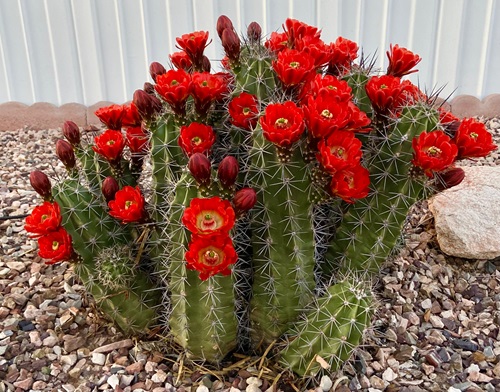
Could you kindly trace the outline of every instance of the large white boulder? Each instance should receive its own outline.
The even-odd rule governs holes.
[[[432,197],[429,202],[429,207],[435,219],[435,225],[437,240],[442,251],[448,255],[471,259],[492,259],[500,256],[500,167],[475,166],[473,167],[464,167],[465,177],[461,184],[446,190]]]

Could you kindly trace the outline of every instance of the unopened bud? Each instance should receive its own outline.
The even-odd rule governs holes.
[[[70,170],[74,168],[76,164],[76,159],[75,154],[72,147],[70,143],[63,139],[59,139],[56,143],[56,154],[63,164],[65,165],[66,169]]]
[[[216,28],[219,38],[223,39],[222,38],[223,31],[226,29],[234,30],[233,24],[232,23],[230,19],[226,15],[222,15],[218,17]]]
[[[164,66],[158,62],[152,62],[150,65],[149,69],[150,73],[152,79],[156,82],[156,80],[157,76],[165,74],[167,72]]]
[[[197,152],[193,154],[190,158],[188,164],[188,168],[192,175],[198,183],[200,185],[209,185],[211,180],[211,165],[210,161],[205,154]]]
[[[80,131],[78,125],[72,121],[66,121],[63,125],[63,134],[68,141],[74,146],[78,146],[80,143],[81,138],[80,137]]]
[[[149,82],[145,82],[143,88],[143,89],[146,93],[150,95],[154,95],[155,93],[155,89],[153,84]]]
[[[251,22],[247,29],[247,36],[251,44],[252,43],[259,43],[261,39],[262,30],[260,25],[256,22]]]
[[[229,29],[225,29],[222,34],[222,39],[221,37],[222,45],[226,54],[230,61],[235,62],[239,60],[240,52],[240,40],[237,34],[233,30]]]
[[[133,97],[133,102],[137,108],[140,115],[144,120],[150,120],[161,110],[162,106],[161,101],[155,96],[151,95],[147,93],[143,90],[135,90]]]
[[[44,200],[49,200],[51,197],[51,183],[47,175],[39,170],[35,170],[30,173],[30,183],[32,187],[38,194],[44,198]]]
[[[224,188],[229,188],[235,184],[239,170],[238,161],[232,156],[226,156],[220,163],[218,169],[218,175],[219,181]]]
[[[211,68],[211,64],[210,60],[207,56],[203,56],[202,63],[202,71],[205,72],[210,72]]]
[[[465,173],[463,169],[458,167],[454,167],[442,172],[436,174],[436,186],[439,191],[450,188],[459,184],[462,182],[465,176]]]
[[[257,201],[257,194],[253,188],[242,188],[241,190],[237,191],[234,195],[232,202],[234,208],[237,215],[241,215],[249,210],[254,207]]]
[[[115,198],[115,194],[119,189],[119,185],[115,178],[110,176],[109,176],[104,179],[104,180],[102,184],[102,193],[107,203]]]

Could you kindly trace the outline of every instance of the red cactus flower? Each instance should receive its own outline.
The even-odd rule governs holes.
[[[149,69],[151,78],[156,82],[157,75],[158,76],[167,73],[165,68],[161,63],[157,62],[152,62],[150,65]]]
[[[337,76],[341,76],[345,74],[351,67],[353,62],[358,56],[357,51],[358,53],[359,47],[355,42],[342,37],[338,37],[334,43],[330,44],[331,55],[327,73]]]
[[[454,162],[458,152],[458,148],[444,132],[440,131],[427,132],[423,131],[419,136],[414,138],[412,142],[414,151],[412,163],[416,166],[422,168],[428,177],[432,177],[434,172],[439,172],[451,166]]]
[[[330,98],[330,94],[326,93],[327,94],[320,94],[317,98],[309,97],[308,104],[303,107],[304,115],[307,126],[309,136],[314,139],[325,138],[334,131],[345,128],[349,123],[350,110],[347,103],[343,102],[338,102]]]
[[[366,83],[365,88],[367,95],[370,100],[375,111],[381,114],[386,114],[396,110],[400,99],[402,90],[401,81],[399,77],[387,75],[381,76],[374,76]]]
[[[246,187],[248,188],[243,188],[237,191],[234,195],[232,201],[233,206],[237,215],[241,215],[254,207],[257,201],[257,195],[254,189]]]
[[[362,154],[361,150],[362,144],[360,140],[355,137],[353,133],[346,131],[335,131],[326,139],[321,140],[318,144],[318,150],[317,159],[324,169],[331,174],[334,174],[338,171],[359,165]]]
[[[201,69],[201,66],[203,62],[203,54],[205,47],[209,44],[207,43],[209,35],[208,31],[197,31],[187,34],[185,34],[180,37],[176,38],[177,43],[179,48],[185,51],[197,69]]]
[[[177,70],[168,70],[165,74],[157,76],[156,81],[155,89],[160,96],[172,107],[172,109],[176,114],[181,115],[185,114],[185,105],[191,91],[191,75],[182,69]]]
[[[366,197],[369,192],[369,186],[370,182],[368,170],[362,166],[359,165],[354,167],[345,169],[337,172],[333,175],[329,190],[335,196],[339,197],[348,203],[354,203],[355,199],[360,199]]]
[[[389,62],[386,74],[393,76],[400,77],[419,71],[417,70],[412,70],[421,60],[420,56],[417,55],[405,48],[390,44],[390,50],[386,52]]]
[[[188,168],[190,172],[197,182],[199,184],[203,186],[209,185],[211,181],[211,162],[205,154],[201,153],[193,153],[189,159],[188,164]]]
[[[74,146],[78,146],[80,143],[81,138],[80,131],[78,126],[75,122],[71,121],[66,121],[63,125],[63,134],[70,144]]]
[[[133,98],[133,102],[138,112],[142,119],[149,121],[156,116],[157,113],[161,112],[162,108],[162,102],[156,96],[148,93],[144,90],[138,90],[134,91]],[[153,93],[154,95],[154,86],[153,88]]]
[[[177,69],[181,69],[187,71],[191,70],[192,66],[192,62],[189,57],[184,51],[179,51],[181,52],[176,52],[172,54],[169,56],[172,63]]]
[[[486,157],[491,152],[497,149],[498,147],[493,141],[491,133],[489,133],[484,124],[472,118],[465,119],[461,122],[453,139],[458,148],[458,159]]]
[[[65,140],[59,139],[56,143],[56,154],[60,160],[65,166],[69,170],[73,169],[76,164],[76,157],[73,148],[71,144]]]
[[[149,136],[146,132],[144,128],[140,126],[136,127],[131,127],[126,129],[126,143],[133,154],[138,154],[143,155],[148,151],[149,147]]]
[[[203,237],[193,236],[188,250],[185,255],[186,263],[186,268],[198,271],[201,280],[206,280],[210,277],[219,273],[226,276],[231,274],[230,266],[237,261],[237,254],[229,237],[225,235],[213,235],[215,236]]]
[[[222,35],[225,29],[235,30],[234,29],[234,27],[230,18],[225,15],[220,15],[217,20],[216,26],[216,30],[218,34],[219,38],[222,38]]]
[[[301,40],[306,37],[317,39],[321,38],[320,37],[320,31],[317,27],[308,25],[305,23],[295,19],[289,18],[285,20],[284,28],[289,40],[289,44],[296,47],[296,42]]]
[[[243,92],[239,96],[234,98],[229,102],[228,109],[229,114],[231,118],[231,123],[236,126],[245,129],[250,130],[255,127],[258,120],[258,114],[259,112],[257,104],[257,100],[255,96],[249,93]]]
[[[260,123],[263,130],[264,137],[269,141],[281,147],[289,148],[294,143],[300,139],[305,129],[303,114],[301,109],[297,107],[295,103],[290,101],[288,101],[282,104],[269,104],[266,108],[265,113],[260,119]]]
[[[439,122],[442,124],[447,124],[455,122],[460,122],[461,120],[450,112],[441,107],[438,109],[439,115]]]
[[[202,116],[206,115],[212,103],[212,102],[221,100],[227,91],[227,85],[225,77],[219,74],[212,74],[205,72],[199,73],[197,72],[192,74],[192,93],[195,103],[195,108],[198,114]]]
[[[117,163],[121,158],[123,150],[125,146],[125,140],[121,132],[109,129],[100,135],[99,135],[94,138],[94,143],[93,150],[97,153],[101,155],[112,164]]]
[[[200,123],[194,122],[186,126],[181,126],[180,133],[178,140],[179,145],[188,157],[197,152],[207,154],[215,141],[215,134],[211,126]]]
[[[125,114],[124,107],[125,106],[121,105],[114,104],[109,106],[101,108],[95,111],[95,114],[105,126],[109,129],[118,131],[121,130],[123,117]]]
[[[71,237],[64,228],[61,227],[55,231],[50,232],[40,237],[38,241],[39,250],[38,255],[42,258],[50,260],[46,264],[53,264],[58,262],[70,260],[74,255]]]
[[[281,51],[278,55],[277,60],[273,62],[272,66],[278,77],[286,88],[299,85],[307,81],[310,77],[314,75],[315,67],[314,59],[307,53],[298,51],[293,49],[288,49]]]
[[[42,205],[35,207],[30,215],[26,219],[24,228],[27,232],[39,235],[44,235],[50,233],[48,232],[56,231],[61,224],[62,218],[60,208],[57,202],[52,203],[45,201]]]
[[[227,235],[234,225],[235,221],[235,213],[229,201],[220,198],[216,196],[209,198],[195,198],[191,200],[189,207],[185,209],[182,219],[183,223],[190,232],[199,236],[207,236],[215,234],[223,234]]]
[[[123,188],[116,192],[114,199],[108,202],[109,214],[113,217],[122,221],[122,223],[141,222],[145,217],[144,202],[144,198],[139,188],[140,187],[124,186]]]
[[[228,155],[221,161],[218,167],[218,178],[220,183],[223,187],[228,188],[232,187],[235,183],[239,172],[239,167],[237,159],[235,157]]]
[[[302,51],[309,54],[314,60],[314,65],[316,69],[324,66],[329,63],[331,57],[331,53],[330,46],[325,44],[321,39],[311,36],[306,36],[299,39],[295,41],[295,49]]]
[[[339,102],[349,102],[352,98],[352,90],[346,81],[337,78],[331,75],[325,75],[317,74],[309,84],[309,88],[304,88],[301,99],[303,104],[307,104],[307,99],[309,96],[316,97],[321,94],[328,94],[329,99]]]
[[[359,109],[353,102],[348,102],[349,117],[349,121],[344,129],[360,133],[368,133],[371,129],[369,126],[371,121],[367,114]]]
[[[248,26],[247,31],[247,35],[248,39],[251,44],[260,42],[262,33],[262,29],[260,25],[256,22],[251,22]]]
[[[264,44],[266,48],[273,52],[278,53],[282,51],[287,48],[288,48],[288,36],[285,31],[282,33],[272,32],[268,40]]]
[[[119,190],[119,185],[115,178],[111,176],[108,176],[103,180],[101,190],[104,197],[107,203],[114,199],[116,194]]]
[[[141,125],[141,116],[135,103],[131,101],[131,103],[124,105],[124,116],[122,120],[122,126],[125,127],[137,127]]]
[[[463,169],[459,167],[452,167],[443,171],[435,174],[435,185],[438,191],[441,191],[455,186],[461,183],[465,177],[465,173]]]
[[[234,63],[238,62],[240,54],[240,49],[241,43],[239,38],[235,31],[231,29],[225,29],[222,34],[221,41],[226,55],[231,62]]]

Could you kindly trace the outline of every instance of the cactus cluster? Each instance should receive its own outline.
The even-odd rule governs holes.
[[[142,334],[159,325],[192,358],[218,363],[234,350],[263,351],[279,340],[278,360],[301,376],[315,374],[326,365],[332,372],[340,368],[360,343],[376,308],[370,283],[395,246],[410,205],[431,193],[461,182],[464,171],[454,166],[455,160],[483,156],[496,148],[484,126],[475,120],[460,120],[436,106],[434,100],[402,77],[413,72],[420,56],[396,45],[387,52],[389,64],[386,72],[376,72],[363,61],[356,63],[358,46],[343,37],[327,45],[316,27],[288,18],[281,33],[274,33],[263,41],[259,24],[250,23],[246,37],[240,39],[228,17],[221,16],[216,28],[226,54],[221,72],[210,73],[211,64],[203,53],[208,41],[208,32],[199,31],[176,38],[181,51],[171,55],[171,70],[156,62],[150,66],[152,80],[135,92],[131,104],[110,106],[96,111],[106,129],[84,141],[77,126],[69,120],[63,127],[64,138],[57,142],[56,152],[67,168],[67,177],[52,187],[46,174],[34,171],[30,182],[46,201],[27,218],[26,229],[39,237],[40,255],[54,262],[71,259],[79,276],[107,316],[128,334]]]

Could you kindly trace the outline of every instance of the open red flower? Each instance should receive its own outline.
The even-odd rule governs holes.
[[[100,135],[99,135],[94,138],[94,143],[93,150],[102,156],[111,163],[117,163],[121,158],[122,152],[125,146],[125,140],[121,132],[109,129]]]
[[[113,200],[109,201],[108,205],[109,209],[109,214],[113,217],[122,221],[122,223],[140,222],[145,217],[144,202],[144,198],[139,188],[140,187],[124,186],[121,190],[117,191]]]
[[[200,123],[194,122],[186,126],[181,126],[180,133],[178,140],[179,145],[188,157],[197,152],[207,154],[215,141],[215,134],[211,126]]]
[[[423,131],[419,136],[414,138],[412,142],[414,153],[412,163],[416,166],[422,168],[428,177],[432,177],[434,172],[439,172],[451,166],[454,162],[458,152],[458,148],[444,132],[440,131],[427,132]]]
[[[197,113],[203,116],[207,113],[212,103],[212,102],[221,100],[227,91],[227,85],[225,77],[223,75],[215,74],[211,74],[208,72],[203,72],[199,73],[197,72],[192,74],[192,94],[195,101],[195,106]]]
[[[149,148],[149,136],[141,126],[126,128],[126,142],[131,152],[135,154],[145,154]]]
[[[237,97],[233,98],[230,102],[228,106],[228,111],[231,118],[231,123],[236,126],[245,129],[249,130],[253,128],[256,124],[258,120],[258,114],[259,112],[257,104],[257,100],[255,96],[249,93],[243,92]]]
[[[374,76],[366,83],[365,88],[367,95],[370,100],[375,111],[381,114],[387,114],[397,109],[402,91],[401,81],[399,77],[387,75],[381,76]]]
[[[185,113],[185,105],[191,91],[191,75],[182,69],[170,70],[156,78],[156,82],[155,89],[160,96],[171,106],[173,111],[177,114],[182,115]]]
[[[178,52],[175,52],[169,56],[172,63],[177,69],[181,69],[187,71],[191,70],[192,64],[192,63],[189,57],[186,52],[182,51]]]
[[[269,141],[279,146],[287,148],[300,139],[305,129],[303,114],[301,109],[297,107],[295,103],[290,101],[288,101],[282,104],[269,104],[266,108],[265,113],[260,119],[260,123],[262,127],[264,137]]]
[[[351,67],[353,62],[358,56],[357,52],[359,48],[355,42],[348,39],[342,37],[338,37],[335,42],[330,44],[331,55],[327,73],[337,76],[341,76],[345,74]]]
[[[329,93],[321,93],[317,98],[309,97],[308,104],[303,107],[304,115],[308,130],[309,136],[315,139],[324,138],[326,137],[336,130],[343,129],[349,123],[350,111],[347,103],[341,102],[331,99]]]
[[[61,227],[55,231],[50,232],[40,237],[38,241],[39,250],[38,255],[42,258],[50,260],[46,264],[53,264],[57,262],[66,261],[71,259],[74,253],[73,252],[72,241],[71,237],[64,228]]]
[[[191,233],[201,236],[205,236],[215,234],[228,234],[235,222],[235,212],[229,201],[220,198],[216,196],[209,198],[195,198],[191,200],[189,207],[185,209],[182,219],[182,222]]]
[[[114,104],[109,106],[101,108],[95,111],[95,114],[100,120],[108,129],[115,130],[121,130],[123,118],[125,115],[124,105],[121,105]]]
[[[205,48],[208,44],[207,43],[209,35],[208,31],[198,31],[187,34],[185,34],[175,39],[180,49],[184,50],[189,57],[193,64],[200,70],[203,62],[203,53]]]
[[[420,56],[417,55],[405,48],[390,44],[390,50],[386,52],[389,62],[386,74],[394,76],[399,77],[412,73],[417,72],[417,70],[412,70],[421,60]]]
[[[335,196],[339,197],[348,203],[354,203],[355,199],[360,199],[366,197],[369,192],[369,186],[370,182],[368,170],[362,166],[359,165],[354,167],[345,169],[337,172],[333,175],[329,191]]]
[[[278,53],[287,48],[288,48],[288,36],[286,32],[281,33],[273,32],[272,32],[268,40],[264,44],[266,48],[273,52]]]
[[[284,86],[289,87],[299,85],[307,81],[310,77],[314,75],[315,67],[314,59],[307,53],[298,51],[293,49],[288,49],[280,52],[276,61],[274,61],[272,65],[274,70]]]
[[[141,125],[141,116],[134,102],[132,102],[127,105],[124,105],[124,115],[122,121],[122,126],[127,127],[137,127]]]
[[[27,232],[39,235],[44,235],[49,233],[58,229],[61,224],[62,218],[59,206],[57,202],[51,203],[46,201],[41,205],[35,207],[30,215],[26,219],[24,228]]]
[[[371,121],[367,114],[359,109],[352,101],[347,103],[349,114],[349,121],[344,129],[347,130],[356,132],[361,133],[366,133],[370,131],[369,124],[370,126]]]
[[[328,94],[329,99],[339,102],[349,102],[352,98],[352,90],[346,81],[337,78],[331,75],[325,75],[317,74],[314,78],[308,85],[309,88],[304,88],[302,94],[301,100],[302,104],[307,104],[307,99],[309,96],[316,97],[321,94]]]
[[[331,56],[331,51],[329,45],[327,45],[319,38],[312,36],[306,36],[295,40],[295,49],[302,51],[310,55],[314,60],[314,65],[316,69],[324,66],[329,63]]]
[[[499,147],[493,143],[492,135],[489,133],[484,124],[471,118],[465,119],[461,122],[453,139],[458,148],[458,159],[484,157],[494,150],[495,150]]]
[[[339,130],[334,132],[326,139],[321,140],[318,144],[318,150],[317,159],[324,169],[331,174],[335,174],[337,171],[352,167],[359,165],[361,159],[362,153],[361,149],[362,145],[361,141],[355,137],[353,133]]]
[[[189,248],[185,255],[188,269],[199,271],[199,276],[201,280],[206,280],[210,277],[220,273],[226,276],[231,274],[230,266],[237,261],[237,254],[229,236],[225,235],[215,235],[206,237],[192,236]]]

